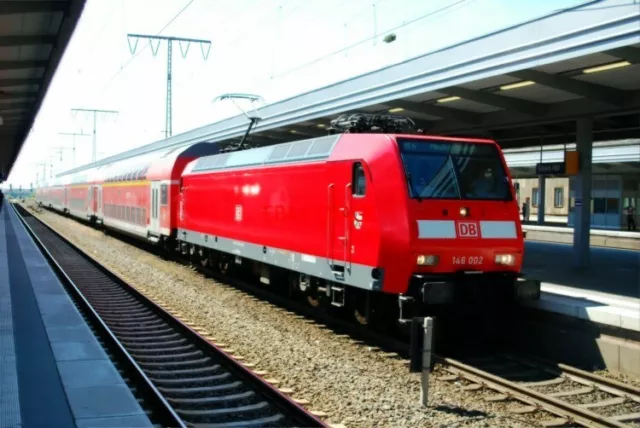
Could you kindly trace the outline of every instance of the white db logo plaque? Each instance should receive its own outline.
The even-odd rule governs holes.
[[[457,228],[458,236],[464,238],[479,238],[479,228],[477,222],[457,222]]]

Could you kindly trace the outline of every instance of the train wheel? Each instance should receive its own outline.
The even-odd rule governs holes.
[[[209,251],[205,249],[201,248],[199,248],[197,252],[198,260],[198,261],[201,266],[201,267],[206,268],[209,266]]]
[[[290,297],[296,296],[301,294],[306,302],[312,307],[317,308],[321,305],[321,297],[318,290],[317,280],[307,275],[293,272],[289,275],[289,283],[288,292]]]
[[[349,293],[347,296],[349,304],[353,306],[353,314],[356,321],[361,325],[370,325],[371,309],[371,297],[370,292],[356,289],[352,287],[349,289]]]
[[[369,323],[369,317],[367,316],[357,308],[355,309],[354,310],[354,316],[357,322],[361,325],[368,325]]]
[[[317,308],[321,307],[323,305],[321,292],[319,289],[319,281],[314,278],[308,277],[307,283],[308,285],[304,291],[305,295],[307,301],[312,307]]]
[[[218,268],[222,274],[223,274],[227,275],[229,272],[231,267],[232,261],[231,257],[230,257],[225,254],[226,255],[221,255],[218,261]]]
[[[318,294],[317,296],[317,292],[309,291],[306,296],[307,300],[307,301],[312,307],[316,308],[320,306],[320,300]]]

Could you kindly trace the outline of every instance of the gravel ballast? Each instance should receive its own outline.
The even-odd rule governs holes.
[[[325,412],[329,423],[355,427],[386,426],[531,426],[553,416],[543,412],[525,415],[512,415],[508,410],[521,406],[517,401],[487,402],[483,398],[496,393],[489,390],[461,391],[462,381],[449,382],[436,379],[440,375],[448,374],[438,365],[430,381],[430,407],[420,407],[420,375],[409,373],[407,361],[383,355],[318,325],[195,272],[186,266],[164,260],[71,219],[46,211],[34,215],[41,218],[111,270],[145,292],[152,299],[170,304],[181,316],[207,331],[221,343],[258,369],[267,372],[266,378],[279,380],[278,387],[293,390],[292,397],[309,401],[308,408]]]

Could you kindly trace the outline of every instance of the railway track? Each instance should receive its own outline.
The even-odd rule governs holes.
[[[434,354],[434,362],[441,364],[447,375],[438,377],[441,381],[463,383],[462,390],[486,394],[487,389],[495,392],[484,399],[496,402],[514,400],[521,404],[510,410],[515,417],[543,411],[554,416],[538,423],[543,426],[581,426],[626,427],[633,423],[640,427],[640,388],[628,385],[565,365],[548,363],[534,358],[485,352],[483,357],[462,357],[455,359]],[[405,341],[377,332],[310,307],[300,302],[290,300],[251,282],[207,269],[195,263],[194,268],[206,275],[233,286],[256,297],[310,318],[329,327],[338,334],[347,334],[367,346],[374,346],[389,352],[389,356],[409,357],[409,345]],[[143,246],[147,251],[158,252],[140,243],[118,235],[122,239],[138,247]],[[183,258],[175,260],[188,264]]]
[[[541,421],[542,426],[585,426],[626,427],[628,423],[640,423],[640,388],[625,384],[569,366],[561,364],[552,364],[538,359],[507,354],[498,354],[461,360],[438,357],[444,368],[450,375],[439,377],[445,381],[461,381],[466,384],[461,388],[468,391],[482,391],[485,387],[498,393],[484,398],[490,401],[515,400],[523,404],[511,410],[514,415],[528,414],[542,410],[547,411],[557,417]]]
[[[326,426],[325,423],[231,356],[109,272],[20,206],[16,209],[30,233],[63,275],[67,283],[103,322],[104,326],[128,354],[133,365],[137,366],[164,401],[168,411],[176,415],[179,426],[249,427],[256,426]]]

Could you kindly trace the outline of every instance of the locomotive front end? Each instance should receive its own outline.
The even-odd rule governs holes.
[[[412,225],[411,255],[412,273],[407,296],[424,304],[434,304],[480,300],[501,301],[505,299],[535,299],[539,297],[539,282],[523,280],[521,273],[524,251],[524,241],[514,189],[502,155],[496,143],[484,140],[465,141],[441,139],[398,138],[397,142],[406,176],[409,220]]]

